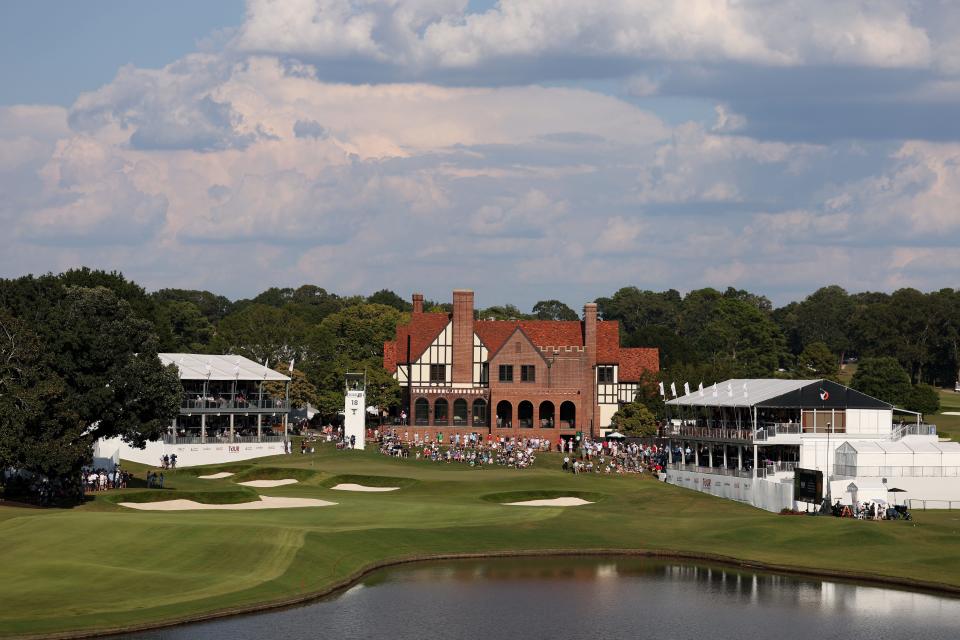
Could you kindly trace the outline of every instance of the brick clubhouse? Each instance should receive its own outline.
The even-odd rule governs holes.
[[[524,320],[488,320],[475,318],[473,290],[454,290],[452,312],[425,313],[422,294],[414,294],[411,320],[397,327],[395,339],[384,344],[384,365],[400,382],[412,437],[426,438],[460,432],[475,432],[509,436],[545,437],[554,440],[580,433],[599,437],[620,405],[634,399],[642,373],[659,370],[659,356],[657,348],[621,348],[618,322],[598,320],[596,303],[585,304],[583,320],[567,321]]]

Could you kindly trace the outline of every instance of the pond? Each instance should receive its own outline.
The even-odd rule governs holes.
[[[235,640],[274,638],[293,640],[388,638],[392,640],[418,640],[429,638],[492,640],[502,638],[547,639],[586,638],[607,640],[613,638],[761,638],[819,640],[947,639],[960,637],[960,599],[889,589],[681,562],[642,558],[570,558],[562,557],[447,561],[404,565],[377,571],[339,594],[303,606],[115,637],[134,639]]]

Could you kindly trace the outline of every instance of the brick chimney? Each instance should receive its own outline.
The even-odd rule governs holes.
[[[470,290],[459,290],[453,290],[453,316],[452,383],[471,383],[473,379],[473,347],[474,325],[474,292]]]
[[[583,418],[578,417],[578,427],[593,437],[599,436],[599,411],[596,403],[595,382],[597,359],[597,340],[598,336],[597,317],[597,303],[586,303],[584,307],[584,343],[587,357],[583,383]]]
[[[423,294],[419,293],[414,293],[412,297],[413,313],[419,314],[423,313]]]
[[[588,303],[584,305],[584,344],[588,351],[592,364],[596,364],[597,350],[597,303]]]

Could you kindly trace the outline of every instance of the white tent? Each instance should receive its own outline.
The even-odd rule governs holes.
[[[835,454],[836,472],[840,475],[859,478],[868,477],[927,477],[956,476],[960,475],[960,442],[934,442],[923,440],[905,439],[900,441],[861,441],[845,442],[837,449]]]

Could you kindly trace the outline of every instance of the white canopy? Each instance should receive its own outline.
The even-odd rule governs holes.
[[[290,381],[289,377],[242,356],[236,355],[217,355],[178,353],[159,353],[159,357],[164,366],[172,364],[177,366],[182,380],[208,380],[231,381],[235,380],[252,381]]]
[[[667,405],[729,407],[741,407],[752,406],[797,390],[817,382],[817,380],[748,379],[732,379],[716,384],[717,397],[713,397],[714,385],[704,387],[702,397],[699,390],[668,401]]]
[[[899,476],[903,475],[936,476],[941,475],[933,469],[953,468],[960,467],[960,442],[936,442],[907,438],[899,441],[846,441],[836,450],[836,463],[850,472],[855,468],[857,476]],[[904,468],[911,468],[907,472]]]

